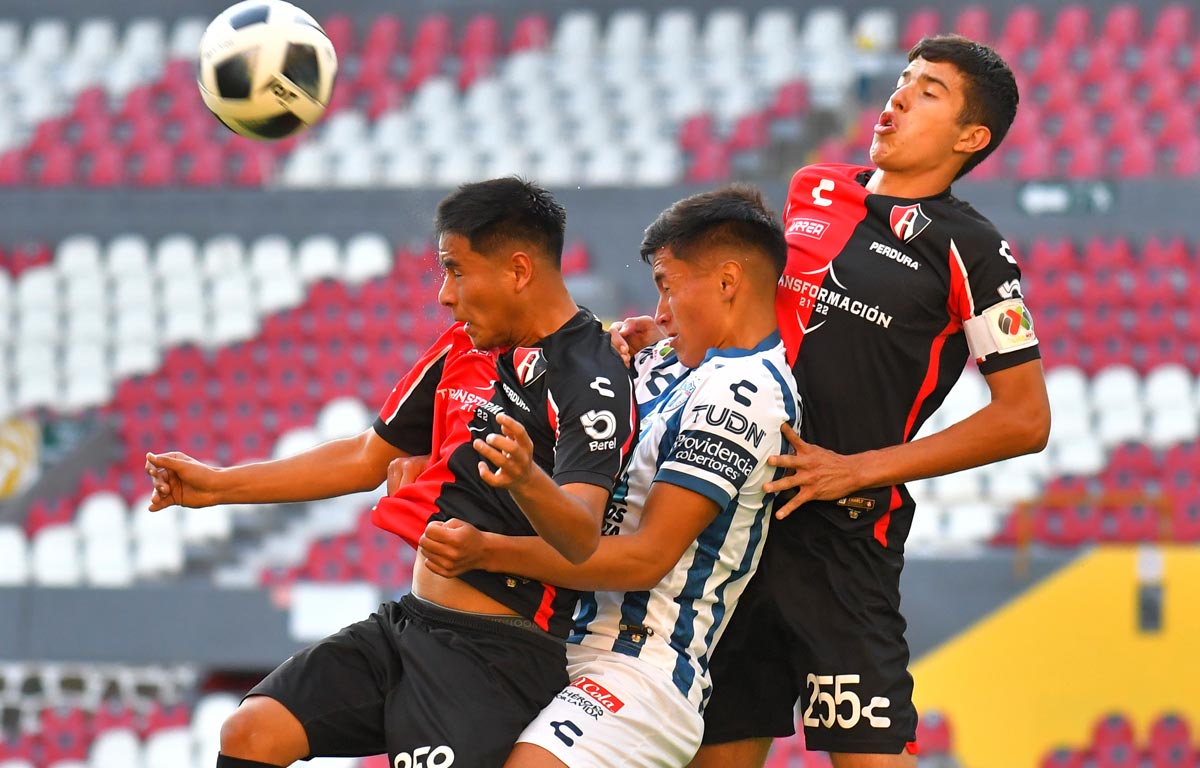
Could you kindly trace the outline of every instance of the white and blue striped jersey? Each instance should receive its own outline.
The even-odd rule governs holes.
[[[798,429],[799,398],[778,332],[773,333],[752,349],[711,349],[701,365],[690,371],[679,363],[665,340],[635,356],[636,390],[640,420],[639,442],[614,492],[605,520],[604,535],[625,535],[637,529],[652,482],[666,482],[692,490],[716,502],[721,511],[660,582],[650,591],[585,593],[578,604],[570,642],[636,657],[663,671],[698,711],[702,711],[711,687],[707,672],[710,655],[760,558],[774,500],[761,486],[782,472],[766,463],[768,457],[790,450],[780,428],[786,421]]]

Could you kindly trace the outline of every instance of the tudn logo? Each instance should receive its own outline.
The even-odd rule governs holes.
[[[529,348],[517,347],[513,353],[513,363],[518,379],[522,386],[528,386],[546,372],[546,364],[541,348]]]
[[[998,317],[998,325],[1001,331],[1006,334],[1012,336],[1017,336],[1023,331],[1028,331],[1032,329],[1032,319],[1024,305],[1008,309]]]
[[[577,688],[599,703],[610,712],[616,713],[624,706],[623,702],[598,683],[587,677],[580,677],[572,683],[572,687]]]
[[[924,214],[919,203],[908,206],[893,206],[890,216],[891,229],[903,242],[908,243],[917,237],[931,223],[931,219]]]
[[[827,222],[809,218],[795,218],[789,221],[786,232],[787,235],[796,234],[802,235],[813,239],[820,240],[830,226]]]

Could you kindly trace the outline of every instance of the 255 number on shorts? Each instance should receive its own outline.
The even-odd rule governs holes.
[[[872,696],[867,706],[863,706],[861,696],[851,688],[860,684],[860,675],[854,674],[830,675],[818,675],[809,673],[806,680],[806,688],[811,691],[802,719],[803,725],[810,728],[834,728],[851,729],[865,721],[872,728],[884,729],[891,726],[891,718],[881,712],[890,706],[890,700],[885,697]]]

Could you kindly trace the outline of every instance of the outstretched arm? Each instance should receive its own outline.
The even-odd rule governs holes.
[[[633,533],[602,537],[594,554],[581,564],[573,565],[538,537],[512,537],[482,532],[460,520],[430,523],[418,546],[426,559],[426,566],[439,575],[450,577],[475,569],[518,575],[572,589],[589,590],[641,591],[653,588],[678,561],[687,548],[714,519],[718,511],[717,503],[698,493],[669,483],[657,482],[650,488],[638,530]]]
[[[836,500],[862,489],[883,487],[951,473],[1041,450],[1046,446],[1050,427],[1050,409],[1040,360],[1033,360],[985,376],[991,395],[990,403],[967,418],[935,434],[907,443],[852,455],[843,455],[803,442],[789,427],[784,430],[795,450],[794,454],[771,457],[770,464],[792,470],[789,475],[764,485],[768,493],[796,489],[796,495],[777,510],[776,517],[783,518],[809,500]]]
[[[204,464],[182,453],[147,454],[145,468],[154,485],[149,510],[154,511],[173,505],[200,507],[220,504],[293,502],[319,499],[375,489],[387,479],[388,466],[391,461],[406,454],[379,437],[372,427],[357,435],[324,443],[287,458],[223,468]]]

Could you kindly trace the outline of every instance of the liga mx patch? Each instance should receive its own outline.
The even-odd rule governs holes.
[[[1000,302],[984,310],[981,314],[966,321],[963,326],[972,356],[981,361],[993,353],[1006,353],[1028,348],[1038,343],[1032,317],[1022,300],[1015,298]]]
[[[546,362],[541,348],[529,348],[519,347],[514,350],[513,359],[514,368],[522,386],[529,386],[546,372]]]
[[[619,712],[624,705],[622,701],[598,683],[585,676],[577,679],[571,685],[586,694],[610,712],[614,713]]]
[[[931,219],[923,213],[920,204],[905,206],[893,206],[890,216],[890,225],[893,232],[905,243],[909,243],[918,236],[931,223]]]

